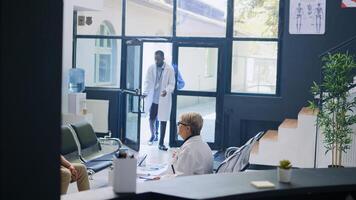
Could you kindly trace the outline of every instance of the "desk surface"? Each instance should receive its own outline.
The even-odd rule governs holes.
[[[330,192],[335,191],[347,191],[356,190],[356,168],[343,168],[339,169],[305,169],[293,170],[292,180],[290,184],[285,184],[277,182],[277,174],[276,170],[264,170],[239,173],[219,174],[202,175],[198,176],[181,177],[170,180],[155,181],[151,181],[137,184],[137,195],[148,193],[154,193],[167,195],[177,197],[192,199],[201,199],[222,197],[226,196],[247,197],[272,196],[290,194],[302,194],[315,191],[321,192],[326,191]],[[115,194],[111,187],[71,194],[62,196],[62,200],[73,199],[109,199],[120,198],[120,196]],[[277,187],[270,189],[258,189],[252,186],[250,181],[267,180],[275,184]]]

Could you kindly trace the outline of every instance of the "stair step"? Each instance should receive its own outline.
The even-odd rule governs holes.
[[[259,150],[259,142],[257,141],[252,148],[251,153],[252,154],[257,154]]]
[[[276,130],[268,130],[261,139],[262,140],[268,140],[277,141],[278,139],[278,131]]]
[[[318,109],[314,110],[314,111],[311,109],[307,107],[304,107],[300,110],[299,115],[317,115],[319,111]]]
[[[282,128],[297,128],[298,124],[298,120],[296,119],[285,119],[279,127]]]

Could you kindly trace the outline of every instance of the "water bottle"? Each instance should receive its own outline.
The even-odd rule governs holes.
[[[69,92],[72,93],[79,93],[84,91],[85,87],[84,81],[85,73],[84,69],[78,68],[73,68],[69,70]]]

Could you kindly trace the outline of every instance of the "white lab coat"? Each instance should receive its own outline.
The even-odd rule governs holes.
[[[175,86],[175,75],[173,67],[165,63],[164,63],[162,67],[163,67],[162,78],[162,82],[160,90],[160,93],[165,90],[168,94],[164,97],[160,96],[159,101],[158,112],[157,117],[159,121],[169,121],[170,117],[172,102],[172,93],[174,92]],[[146,76],[144,84],[143,94],[148,95],[145,99],[145,112],[148,113],[152,104],[153,100],[154,90],[156,77],[156,73],[157,69],[156,64],[152,64],[147,70]]]
[[[182,175],[186,176],[191,175],[208,174],[213,172],[213,157],[212,152],[210,148],[207,143],[203,141],[201,136],[197,135],[190,138],[183,144],[177,152],[173,159],[172,164],[177,174],[178,173],[183,173]]]

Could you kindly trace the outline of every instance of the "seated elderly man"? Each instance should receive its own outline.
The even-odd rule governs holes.
[[[77,186],[79,191],[89,190],[90,189],[87,171],[86,167],[82,164],[78,163],[73,164],[68,161],[61,155],[60,158],[61,168],[60,166],[61,178],[61,194],[66,194],[67,191],[70,183],[75,181],[77,182]]]
[[[201,131],[203,124],[203,119],[201,115],[197,113],[187,113],[180,116],[180,120],[177,125],[178,125],[178,134],[184,139],[184,143],[180,148],[173,156],[172,166],[172,170],[183,173],[183,175],[190,175],[207,174],[213,172],[213,157],[212,152],[210,148],[207,143],[203,141],[201,135]]]

